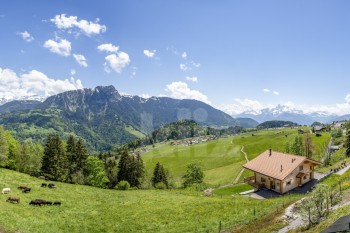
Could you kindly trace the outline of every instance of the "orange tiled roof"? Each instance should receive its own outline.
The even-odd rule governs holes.
[[[269,149],[258,156],[254,159],[242,166],[245,168],[264,175],[280,180],[284,180],[289,174],[305,161],[305,160],[316,165],[320,165],[322,163],[307,158],[302,156],[295,155],[282,153],[281,152],[271,151],[271,156]]]

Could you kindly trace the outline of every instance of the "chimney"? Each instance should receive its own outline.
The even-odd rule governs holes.
[[[269,152],[269,156],[273,155],[272,154],[272,151],[270,147]]]
[[[281,165],[281,173],[283,171],[282,164]]]

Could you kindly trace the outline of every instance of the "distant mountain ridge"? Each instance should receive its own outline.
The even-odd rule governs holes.
[[[253,112],[245,112],[232,117],[247,117],[255,120],[260,123],[268,121],[278,120],[285,121],[291,121],[297,123],[301,125],[310,125],[316,121],[323,123],[330,123],[340,117],[335,115],[330,115],[322,112],[316,113],[307,114],[300,110],[291,108],[287,106],[282,105],[278,105],[273,108],[267,108],[260,110],[262,111],[251,113]],[[350,119],[350,116],[349,118],[346,119]]]
[[[152,97],[147,99],[136,96],[123,96],[112,86],[100,86],[93,89],[88,88],[64,92],[47,98],[43,103],[37,102],[22,102],[24,101],[10,102],[0,106],[0,124],[11,130],[16,138],[24,140],[30,137],[38,140],[42,140],[50,133],[57,132],[65,136],[71,132],[85,139],[89,147],[98,150],[110,149],[114,144],[122,144],[136,139],[157,129],[163,125],[180,120],[193,120],[202,125],[221,128],[222,127],[237,126],[241,123],[248,124],[254,123],[254,120],[244,119],[238,120],[221,111],[214,108],[209,105],[199,101],[186,99],[182,100],[165,97]]]

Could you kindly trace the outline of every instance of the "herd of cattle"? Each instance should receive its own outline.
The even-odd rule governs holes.
[[[37,206],[48,205],[61,205],[61,202],[59,201],[54,201],[54,202],[41,199],[36,199],[29,202],[29,205]],[[6,199],[6,202],[16,203],[20,203],[20,197],[10,196]],[[18,189],[22,190],[22,193],[29,193],[31,192],[31,188],[24,185],[20,185],[22,186],[18,186]],[[56,188],[56,185],[52,183],[46,184],[48,183],[42,183],[41,186],[42,187]],[[2,190],[2,194],[9,194],[11,191],[11,189],[9,188],[3,188]]]

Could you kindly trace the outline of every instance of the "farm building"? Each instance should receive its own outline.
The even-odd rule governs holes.
[[[254,176],[244,178],[245,182],[251,185],[257,189],[264,187],[279,193],[283,194],[310,181],[314,178],[314,167],[321,164],[321,163],[305,157],[296,155],[282,153],[273,151],[271,149],[264,152],[243,166],[245,168],[254,172]]]

